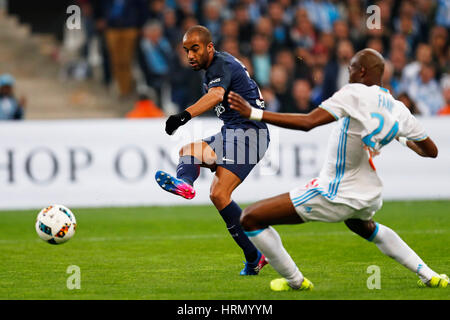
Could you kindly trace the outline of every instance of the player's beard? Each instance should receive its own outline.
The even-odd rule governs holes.
[[[208,64],[208,62],[209,56],[207,50],[201,57],[200,59],[195,62],[197,62],[197,66],[192,68],[195,70],[196,71],[203,69],[207,69],[206,68]]]

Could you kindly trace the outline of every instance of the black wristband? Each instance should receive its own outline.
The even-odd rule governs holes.
[[[184,125],[187,122],[192,118],[191,114],[187,111],[186,110],[178,114],[180,118],[180,122]]]

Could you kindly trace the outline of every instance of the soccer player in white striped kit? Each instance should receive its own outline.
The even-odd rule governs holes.
[[[305,187],[298,187],[287,193],[257,202],[245,209],[241,216],[241,223],[246,233],[258,249],[264,254],[271,265],[283,278],[272,280],[271,289],[275,291],[298,290],[311,290],[313,286],[312,282],[305,278],[283,246],[279,235],[270,225],[283,224],[296,224],[312,221],[335,222],[344,222],[351,231],[372,242],[386,255],[392,258],[419,276],[418,285],[423,286],[446,288],[448,284],[448,275],[438,274],[428,267],[416,253],[391,228],[375,222],[372,217],[382,206],[382,183],[377,174],[372,159],[386,145],[395,139],[411,149],[421,156],[435,158],[438,153],[437,148],[422,126],[402,102],[395,100],[386,88],[382,88],[382,77],[384,70],[384,58],[373,49],[364,49],[355,54],[349,65],[349,83],[307,115],[297,114],[283,114],[254,109],[236,93],[230,93],[229,100],[231,108],[240,112],[242,116],[287,128],[308,131],[318,126],[338,120],[337,125],[330,137],[326,161],[318,177],[309,182]]]

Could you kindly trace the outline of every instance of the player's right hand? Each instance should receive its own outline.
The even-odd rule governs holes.
[[[178,114],[172,115],[167,119],[166,123],[165,130],[167,134],[171,135],[181,126],[188,122],[191,118],[191,114],[187,111],[184,111]]]
[[[242,117],[249,118],[251,113],[251,108],[252,108],[249,103],[238,94],[232,91],[228,94],[228,101],[231,109],[238,111],[241,115]]]

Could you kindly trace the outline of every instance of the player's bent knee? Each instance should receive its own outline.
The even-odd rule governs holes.
[[[188,151],[190,150],[190,144],[188,145],[186,145],[182,147],[179,151],[179,157],[181,157],[185,155],[188,155]]]
[[[240,223],[242,227],[245,231],[249,231],[252,229],[251,218],[250,214],[248,213],[247,209],[244,209],[240,217]]]
[[[216,208],[220,208],[219,210],[223,209],[230,201],[230,197],[219,190],[212,190],[210,193],[210,199],[216,207]]]
[[[373,220],[365,221],[358,219],[349,219],[345,221],[346,226],[353,232],[365,239],[368,239],[372,235],[375,230],[376,226]]]
[[[251,231],[259,228],[258,219],[258,218],[253,209],[252,206],[250,206],[243,210],[243,211],[240,218],[240,223],[244,230],[249,231]]]

